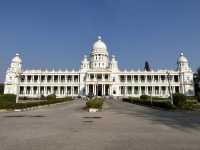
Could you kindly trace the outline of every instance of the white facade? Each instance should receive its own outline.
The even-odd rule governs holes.
[[[22,67],[22,61],[18,53],[14,58],[13,57],[11,64],[6,73],[5,85],[5,89],[4,93],[9,93],[16,94],[18,91],[21,97],[39,97],[42,95],[46,96],[51,94],[55,94],[59,97],[72,96],[85,96],[90,94],[100,96],[120,96],[118,97],[132,96],[137,97],[144,94],[149,95],[161,97],[167,97],[170,95],[169,92],[170,86],[173,93],[178,92],[182,93],[188,96],[194,96],[193,73],[190,67],[187,59],[182,52],[177,61],[177,68],[173,70],[168,70],[146,71],[142,70],[134,71],[123,71],[118,68],[118,62],[114,55],[110,58],[106,44],[102,41],[101,37],[98,37],[98,40],[93,44],[92,49],[90,56],[84,56],[79,71],[57,70],[59,71],[51,70],[24,70]]]

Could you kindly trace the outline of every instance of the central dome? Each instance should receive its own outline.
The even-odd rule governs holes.
[[[187,63],[188,61],[186,57],[185,57],[183,53],[181,53],[179,59],[178,57],[178,61],[179,63],[183,62]]]
[[[16,63],[20,63],[18,64],[22,63],[22,61],[19,54],[17,52],[16,56],[12,59],[12,62]]]
[[[103,42],[101,36],[98,36],[98,40],[93,44],[92,51],[93,55],[94,53],[97,54],[98,53],[99,54],[103,54],[108,55],[107,48],[106,44]]]

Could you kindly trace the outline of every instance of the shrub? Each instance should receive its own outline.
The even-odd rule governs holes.
[[[167,98],[156,96],[152,96],[152,100],[168,100],[169,98],[168,96]]]
[[[88,98],[92,99],[94,96],[94,94],[90,92],[87,96]]]
[[[175,106],[182,108],[186,103],[187,97],[183,94],[179,93],[175,93],[174,95],[173,93],[173,102]]]
[[[19,97],[20,100],[29,100],[29,98],[25,96],[23,97]]]
[[[55,98],[58,100],[62,100],[69,101],[73,99],[72,97],[68,96],[60,98]]]
[[[155,100],[157,101],[152,101],[152,102],[149,100],[142,100],[138,98],[132,97],[128,97],[130,98],[123,98],[122,100],[125,102],[127,102],[135,104],[148,106],[152,106],[168,109],[172,109],[174,108],[169,101],[159,101]]]
[[[197,94],[197,99],[200,103],[200,92],[197,92],[196,96]]]
[[[90,100],[86,102],[86,106],[89,108],[93,108],[102,109],[103,104],[104,100],[100,98],[96,98],[94,99],[90,99]]]
[[[0,102],[0,109],[21,109],[31,107],[46,105],[58,103],[63,102],[65,102],[73,99],[70,97],[65,97],[67,98],[62,98],[51,100],[43,101],[35,102],[19,103],[4,103]]]
[[[148,95],[141,95],[140,98],[142,100],[149,100],[150,99]]]
[[[10,102],[15,103],[16,97],[16,95],[12,94],[2,94],[4,95],[0,95],[0,101],[3,102]]]
[[[56,95],[54,94],[49,95],[47,96],[47,100],[55,100],[56,99]]]

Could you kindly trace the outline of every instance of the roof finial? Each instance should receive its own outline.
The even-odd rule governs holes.
[[[182,51],[180,54],[182,57],[184,55]]]
[[[98,39],[99,40],[103,39],[102,38],[99,34]]]

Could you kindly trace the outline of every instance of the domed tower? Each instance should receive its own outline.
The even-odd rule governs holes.
[[[194,89],[193,78],[193,74],[192,70],[189,66],[189,64],[188,59],[183,55],[185,54],[181,53],[177,61],[177,69],[179,72],[180,77],[180,81],[181,89],[182,93],[188,96],[193,96],[194,94]]]
[[[106,44],[103,42],[101,36],[98,36],[98,39],[93,45],[90,59],[91,63],[91,68],[94,69],[101,69],[99,68],[103,69],[102,68],[104,69],[109,67],[109,55],[108,53]]]
[[[79,68],[83,71],[88,71],[86,70],[90,69],[90,63],[86,55],[84,55],[84,58],[81,63],[81,68]]]
[[[178,70],[182,72],[187,71],[191,71],[191,68],[189,67],[189,63],[187,58],[185,57],[183,53],[181,53],[179,57],[177,62],[178,68]]]
[[[19,80],[19,76],[22,72],[22,61],[19,54],[17,53],[15,57],[12,60],[10,66],[7,70],[6,75],[5,86],[4,93],[15,94],[16,94],[17,90],[17,85],[19,81],[17,80]]]
[[[110,69],[113,71],[117,72],[118,70],[118,61],[117,61],[115,56],[113,54],[112,57],[110,64]]]

